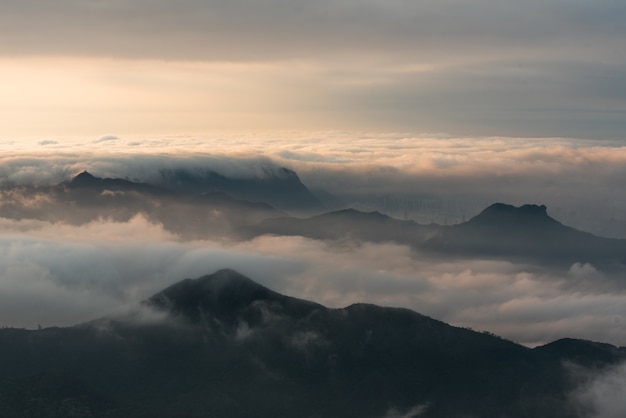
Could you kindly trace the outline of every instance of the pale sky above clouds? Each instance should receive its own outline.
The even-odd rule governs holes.
[[[445,132],[457,135],[551,136],[621,139],[625,126],[626,90],[622,81],[626,72],[626,6],[618,0],[553,0],[516,2],[507,0],[423,1],[341,0],[308,2],[287,0],[176,1],[152,0],[122,1],[118,0],[58,1],[26,0],[0,3],[0,111],[3,116],[2,136],[19,138],[53,135],[204,133],[222,130],[320,129],[362,129],[384,131]]]

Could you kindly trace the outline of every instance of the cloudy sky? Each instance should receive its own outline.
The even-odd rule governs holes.
[[[57,1],[25,0],[0,3],[0,72],[2,135],[17,138],[67,135],[136,134],[193,134],[232,130],[319,129],[430,132],[469,136],[486,135],[541,137],[621,138],[626,124],[626,89],[623,82],[626,71],[626,5],[620,0],[532,0],[521,2],[505,0],[323,0],[312,2],[285,0],[176,0],[63,0]]]

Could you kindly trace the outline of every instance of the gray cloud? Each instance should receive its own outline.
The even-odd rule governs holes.
[[[1,11],[5,52],[18,52],[76,54],[105,54],[175,58],[196,58],[223,59],[277,56],[297,57],[351,51],[391,51],[416,54],[458,51],[468,56],[492,48],[507,50],[512,48],[519,54],[533,46],[543,49],[575,45],[582,38],[596,42],[614,40],[612,47],[620,46],[616,41],[624,33],[623,17],[626,12],[619,2],[608,0],[593,2],[571,2],[562,0],[532,1],[522,4],[490,0],[406,2],[401,0],[360,2],[349,0],[314,2],[294,2],[283,0],[208,2],[188,0],[176,2],[145,0],[130,3],[117,0],[108,0],[88,3],[68,0],[47,4],[34,0],[28,0],[17,3],[2,4]]]
[[[377,73],[374,69],[368,76],[375,81],[359,84],[338,82],[328,93],[327,105],[336,112],[344,112],[350,117],[361,120],[362,129],[374,129],[378,126],[394,127],[399,130],[435,132],[443,131],[456,135],[463,135],[470,132],[474,135],[606,137],[622,137],[623,117],[626,110],[626,95],[618,80],[623,79],[625,62],[612,62],[562,57],[560,61],[535,57],[513,57],[501,56],[460,65],[447,65],[427,71]],[[356,78],[363,77],[364,71],[355,71],[352,76]]]

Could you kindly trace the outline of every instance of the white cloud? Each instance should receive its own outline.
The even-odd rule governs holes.
[[[620,364],[598,372],[591,371],[581,372],[586,374],[587,383],[583,384],[572,396],[574,407],[585,412],[585,416],[592,418],[619,418],[623,417],[626,410],[626,364]]]

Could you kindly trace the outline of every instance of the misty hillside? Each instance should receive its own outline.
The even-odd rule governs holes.
[[[0,416],[6,417],[130,417],[294,417],[374,417],[407,416],[434,417],[538,417],[580,417],[582,412],[571,403],[570,393],[582,382],[573,379],[569,363],[598,371],[625,359],[626,351],[609,345],[577,340],[562,340],[533,350],[492,335],[455,327],[408,310],[357,304],[338,310],[275,293],[232,270],[221,270],[211,275],[178,282],[141,303],[135,310],[72,327],[37,330],[1,329],[0,334]]]
[[[186,239],[206,239],[232,235],[234,230],[244,225],[255,224],[267,218],[285,216],[286,213],[276,209],[264,201],[252,201],[236,198],[222,191],[208,186],[204,189],[199,189],[192,192],[186,189],[171,189],[161,186],[115,178],[101,178],[84,171],[67,182],[51,187],[18,188],[11,190],[0,190],[0,216],[13,219],[34,219],[80,225],[101,219],[107,219],[118,222],[126,222],[135,216],[141,215],[156,223],[162,224],[165,229]]]
[[[397,220],[376,212],[366,213],[354,210],[344,210],[304,219],[291,217],[271,218],[245,229],[250,236],[263,234],[298,235],[316,239],[353,239],[377,242],[392,242],[408,245],[417,250],[435,257],[481,257],[570,267],[575,262],[593,263],[609,270],[622,270],[626,261],[626,240],[600,237],[566,226],[549,216],[544,205],[525,205],[518,207],[501,203],[496,203],[484,209],[481,213],[464,223],[446,226],[437,224],[423,225],[410,221]]]
[[[463,254],[470,256],[493,256],[514,260],[529,261],[538,260],[544,263],[560,264],[567,266],[577,262],[590,262],[608,269],[622,269],[626,260],[626,240],[600,237],[564,225],[548,215],[546,206],[525,204],[519,207],[498,203],[490,206],[466,223],[441,228],[441,233],[426,245],[439,251]]]
[[[323,207],[321,203],[301,181],[295,171],[282,167],[274,169],[267,168],[254,177],[230,177],[209,169],[198,171],[193,171],[165,169],[160,170],[160,185],[177,193],[192,194],[220,191],[239,199],[258,202],[265,202],[281,210],[310,212],[319,210]]]
[[[249,239],[266,234],[291,236],[297,235],[319,240],[351,240],[375,242],[391,242],[409,246],[416,251],[433,259],[448,258],[494,259],[552,267],[565,271],[575,263],[588,263],[610,274],[626,271],[626,240],[600,237],[564,225],[549,215],[546,206],[528,204],[518,207],[501,203],[494,203],[466,222],[454,225],[423,224],[395,219],[380,213],[345,209],[305,218],[292,216],[276,208],[288,208],[300,213],[319,213],[321,205],[292,170],[274,169],[249,178],[229,178],[209,170],[197,172],[162,170],[158,185],[115,178],[99,178],[86,171],[59,185],[47,187],[26,187],[0,190],[0,216],[12,219],[33,219],[80,225],[102,219],[125,223],[139,214],[183,239]]]

